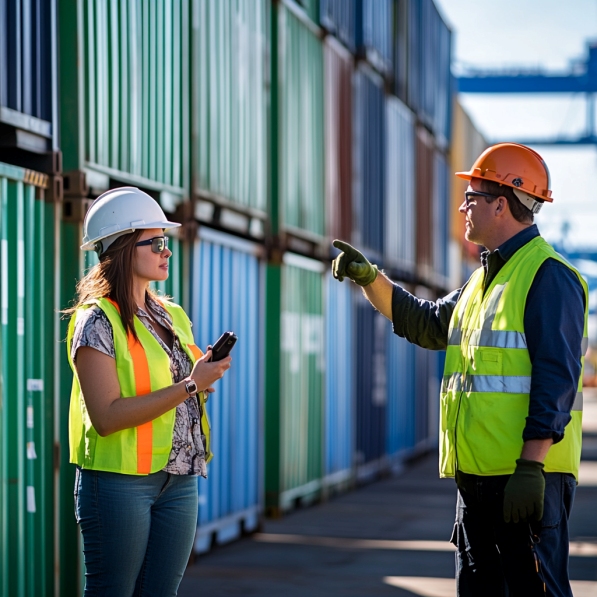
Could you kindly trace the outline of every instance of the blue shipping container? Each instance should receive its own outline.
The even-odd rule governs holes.
[[[36,132],[49,134],[52,130],[50,125],[54,123],[56,62],[55,39],[56,33],[56,0],[46,0],[42,2],[31,0],[1,0],[0,5],[0,108],[7,108],[42,120],[49,124]],[[2,109],[2,120],[6,117]]]
[[[384,251],[385,191],[386,112],[383,80],[366,65],[362,63],[355,72],[353,102],[354,100],[353,141],[353,238],[357,247],[366,251],[367,255],[376,261],[379,265]]]
[[[391,460],[397,461],[412,451],[415,445],[415,413],[417,396],[415,392],[415,346],[405,339],[394,334],[392,329],[388,325],[387,332],[387,436],[386,451]]]
[[[355,433],[355,406],[354,399],[356,354],[355,347],[355,339],[353,331],[354,312],[353,294],[350,282],[339,283],[329,272],[326,276],[325,323],[325,355],[326,371],[325,394],[325,440],[324,444],[325,458],[324,485],[331,486],[345,482],[352,477]]]
[[[357,10],[361,5],[362,0],[320,0],[320,22],[323,27],[333,34],[346,46],[354,53],[357,49],[356,30],[356,23],[358,15]]]
[[[451,218],[456,214],[450,214],[449,170],[445,155],[435,150],[433,168],[432,206],[433,226],[433,251],[434,271],[441,276],[438,280],[442,286],[447,287],[449,272],[449,235]]]
[[[357,22],[357,27],[360,22],[363,28],[362,37],[366,58],[378,70],[383,73],[389,73],[392,65],[392,30],[393,0],[362,0],[362,20]]]
[[[417,346],[415,350],[415,448],[424,449],[437,445],[438,437],[439,414],[440,368],[439,361],[441,353],[427,350]]]
[[[357,321],[356,338],[357,350],[356,385],[357,395],[356,399],[357,437],[357,473],[360,478],[368,477],[376,473],[385,465],[386,445],[386,410],[387,395],[386,372],[386,341],[387,327],[391,325],[382,315],[378,313],[364,297],[359,289],[353,288],[356,304]]]
[[[210,398],[207,407],[211,423],[212,443],[214,458],[208,466],[208,480],[199,479],[199,518],[195,549],[199,553],[208,550],[214,533],[218,543],[224,543],[240,536],[242,530],[252,530],[256,528],[262,507],[262,381],[262,266],[259,259],[259,248],[254,244],[202,227],[199,231],[199,240],[195,244],[191,261],[191,313],[196,344],[204,350],[208,344],[213,344],[224,331],[231,330],[237,334],[238,341],[233,350],[233,365],[225,377],[216,384],[216,393]]]
[[[407,272],[414,272],[416,265],[415,248],[416,214],[416,203],[415,182],[416,178],[415,161],[415,118],[412,112],[397,98],[390,96],[386,99],[386,178],[385,201],[385,231],[384,264],[393,265]]]

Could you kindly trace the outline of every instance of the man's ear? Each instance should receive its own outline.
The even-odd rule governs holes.
[[[497,198],[494,202],[495,207],[494,208],[494,214],[500,217],[504,215],[509,212],[509,207],[508,202],[506,197],[501,195],[497,197]]]

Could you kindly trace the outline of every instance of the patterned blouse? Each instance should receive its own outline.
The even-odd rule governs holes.
[[[176,407],[176,412],[172,448],[167,465],[162,469],[166,472],[178,475],[200,475],[207,478],[207,469],[205,460],[204,439],[202,435],[199,408],[196,397],[190,397]],[[147,294],[146,301],[152,316],[138,306],[136,315],[159,343],[170,359],[170,367],[173,383],[177,383],[190,375],[192,368],[192,363],[182,347],[178,338],[173,331],[172,319],[167,311]],[[112,326],[107,316],[98,306],[91,306],[77,321],[71,348],[71,355],[74,362],[79,346],[89,346],[115,359],[115,352]],[[173,346],[171,350],[159,336],[152,325],[152,317],[173,334]]]

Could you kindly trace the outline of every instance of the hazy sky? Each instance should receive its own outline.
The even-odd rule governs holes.
[[[499,69],[516,67],[563,71],[586,58],[588,40],[597,41],[597,0],[434,0],[454,34],[455,74],[467,68]],[[585,128],[586,103],[584,98],[570,94],[541,94],[495,95],[461,94],[461,101],[479,129],[490,141],[547,138],[580,134]],[[554,203],[544,207],[537,220],[542,233],[548,240],[558,240],[561,235],[562,224],[565,220],[571,225],[567,244],[597,247],[597,148],[577,146],[560,148],[542,145],[535,148],[545,159],[551,171]]]

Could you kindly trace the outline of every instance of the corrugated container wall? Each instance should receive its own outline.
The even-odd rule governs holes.
[[[390,326],[387,326],[387,433],[386,448],[388,456],[398,464],[400,458],[404,458],[415,447],[415,428],[416,424],[415,413],[415,403],[420,398],[415,392],[415,346],[405,339],[394,334]]]
[[[267,204],[267,135],[268,77],[267,66],[269,31],[267,0],[197,0],[193,5],[193,153],[193,189],[197,195],[222,199],[244,207],[266,212]]]
[[[361,62],[354,76],[353,165],[353,240],[358,247],[368,252],[366,256],[379,261],[384,253],[384,218],[385,188],[386,114],[384,88],[383,80],[369,67]]]
[[[437,276],[437,281],[442,288],[448,286],[449,267],[449,232],[451,219],[461,214],[451,214],[451,209],[448,176],[448,164],[443,153],[435,151],[433,157],[433,176],[432,203],[433,233],[433,256],[434,272]]]
[[[350,241],[352,233],[352,96],[353,58],[337,41],[328,37],[324,44],[324,75],[325,111],[325,149],[326,215],[327,235],[330,240],[337,238]]]
[[[416,252],[418,272],[420,276],[430,283],[433,279],[433,248],[434,244],[433,233],[433,225],[432,202],[434,166],[433,155],[434,157],[433,138],[423,127],[417,127],[416,136],[416,166],[417,170],[416,179],[416,203],[417,207],[416,216]]]
[[[309,500],[320,494],[323,469],[324,355],[323,286],[322,263],[287,252],[280,272],[279,299],[279,311],[275,313],[273,297],[268,297],[268,326],[275,330],[276,322],[272,319],[279,317],[280,360],[268,356],[276,348],[270,341],[266,349],[268,355],[266,379],[276,380],[276,372],[271,368],[279,364],[278,387],[269,389],[266,406],[267,443],[265,452],[267,500],[270,506],[284,510],[292,508],[296,500]],[[268,271],[270,278],[268,293],[276,292],[272,281],[276,272]]]
[[[339,283],[329,271],[326,275],[325,320],[325,358],[326,370],[325,393],[325,458],[324,485],[329,486],[345,485],[351,479],[353,472],[353,460],[355,448],[355,427],[356,423],[354,398],[355,394],[356,345],[353,324],[355,314],[352,288],[350,282]]]
[[[358,468],[357,473],[360,478],[367,477],[380,471],[385,465],[383,461],[386,451],[387,413],[386,326],[390,325],[386,319],[372,308],[371,304],[365,299],[359,289],[354,289],[356,304],[356,333],[357,355],[356,390],[357,452],[356,458]]]
[[[230,236],[201,227],[192,251],[191,305],[190,312],[196,344],[203,350],[218,339],[224,331],[233,330],[239,338],[233,350],[233,365],[224,378],[216,384],[216,392],[206,404],[211,424],[214,458],[208,466],[208,479],[199,479],[199,517],[195,548],[199,552],[209,549],[213,534],[217,543],[223,543],[240,536],[242,530],[250,531],[256,528],[262,507],[262,471],[260,465],[263,453],[261,445],[262,437],[261,389],[263,312],[261,306],[262,284],[262,270],[255,245]]]
[[[279,6],[280,65],[280,101],[281,195],[283,228],[321,237],[325,234],[324,219],[324,161],[323,108],[324,99],[323,84],[323,54],[322,43],[312,29],[302,22],[287,8]]]
[[[54,595],[54,425],[55,327],[57,320],[54,291],[56,206],[43,200],[47,177],[0,163],[1,288],[2,333],[0,357],[2,373],[0,407],[0,594],[33,597]]]
[[[357,28],[362,22],[362,41],[366,58],[378,71],[389,74],[392,63],[392,28],[393,0],[362,0],[362,20],[357,20]],[[357,40],[359,34],[357,30]]]
[[[440,365],[443,353],[424,349],[416,345],[415,350],[415,394],[417,398],[415,404],[415,446],[424,449],[437,444],[438,440],[439,410],[439,398],[442,369]]]
[[[408,94],[409,59],[410,55],[409,48],[409,41],[408,0],[394,0],[393,5],[393,13],[391,18],[392,26],[393,64],[393,93],[402,101],[406,103],[409,101]]]
[[[414,273],[416,268],[415,250],[416,246],[416,237],[415,140],[414,115],[398,98],[390,96],[386,101],[386,147],[386,178],[385,201],[385,234],[384,261],[387,266],[395,267],[403,271]]]
[[[172,3],[167,0],[142,1],[126,0],[115,4],[93,0],[83,3],[62,1],[60,16],[61,135],[65,172],[89,168],[97,174],[90,181],[90,186],[108,188],[110,178],[180,195],[188,185],[189,75],[189,41],[190,13],[188,0]]]
[[[293,2],[302,8],[308,16],[311,21],[316,24],[319,23],[320,8],[320,4],[321,0],[285,0],[288,2]]]
[[[354,53],[356,52],[356,31],[357,7],[361,4],[362,0],[320,0],[320,22],[323,27],[333,34],[348,48]]]
[[[450,180],[452,219],[450,229],[451,242],[455,244],[454,266],[451,281],[453,287],[458,287],[468,278],[473,268],[479,267],[479,247],[465,239],[465,218],[458,212],[458,208],[462,203],[468,182],[453,175]],[[453,127],[452,143],[450,155],[450,169],[452,173],[469,170],[478,156],[488,147],[487,141],[476,128],[470,117],[465,111],[459,102],[455,101],[453,113]]]
[[[408,102],[411,108],[416,111],[419,119],[436,135],[438,146],[444,149],[448,147],[450,131],[452,86],[451,69],[451,33],[445,24],[432,0],[407,0],[407,9],[398,8],[400,14],[405,11],[408,22],[407,35],[409,40],[405,43],[395,36],[395,43],[408,46]]]
[[[57,125],[56,0],[37,1],[29,0],[2,0],[0,4],[0,125],[3,143],[0,149],[0,160],[52,173],[59,169],[59,161],[52,159],[52,151],[57,149],[58,142]]]

